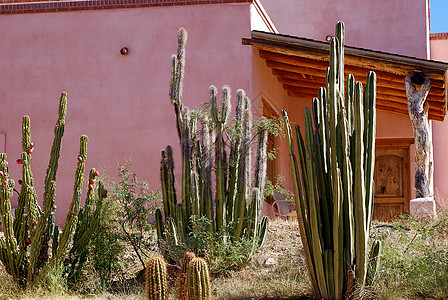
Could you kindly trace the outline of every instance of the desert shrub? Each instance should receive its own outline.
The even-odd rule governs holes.
[[[384,240],[384,249],[377,283],[368,290],[373,293],[374,297],[380,299],[395,299],[399,298],[418,299],[447,299],[448,293],[448,213],[439,213],[438,219],[428,219],[424,220],[408,217],[402,217],[399,221],[389,225],[376,225],[381,229],[376,232],[377,238]]]
[[[87,270],[75,287],[79,293],[99,293],[112,290],[126,291],[133,290],[136,283],[135,278],[139,270],[144,267],[144,261],[149,251],[155,248],[153,226],[149,222],[160,199],[160,194],[156,191],[151,191],[147,181],[139,181],[135,173],[131,172],[131,160],[127,160],[123,165],[118,165],[119,181],[108,180],[108,197],[105,198],[103,215],[91,244]],[[139,263],[143,267],[135,268]]]
[[[159,191],[150,191],[148,182],[138,180],[137,175],[130,171],[131,164],[131,160],[127,160],[124,165],[118,165],[119,176],[120,180],[117,182],[112,182],[109,187],[111,192],[111,201],[117,202],[119,214],[116,221],[119,228],[118,232],[121,239],[131,246],[134,253],[138,258],[144,269],[144,257],[149,256],[145,253],[156,246],[153,241],[155,234],[153,226],[149,222],[150,218],[154,219],[155,210],[159,207],[161,200],[161,195]]]
[[[192,230],[185,240],[177,244],[172,243],[170,237],[163,241],[159,241],[160,247],[166,257],[176,264],[180,266],[184,254],[188,251],[194,252],[198,256],[202,257],[208,261],[211,274],[224,274],[233,269],[246,263],[250,260],[252,254],[251,249],[253,246],[253,241],[249,239],[243,239],[236,241],[231,241],[231,227],[223,227],[219,232],[210,232],[207,229],[211,222],[207,217],[198,217],[200,218],[191,220]]]

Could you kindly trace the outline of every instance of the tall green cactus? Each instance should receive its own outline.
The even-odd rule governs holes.
[[[210,282],[210,277],[207,262],[201,258],[197,257],[192,259],[188,265],[187,272],[187,290],[188,300],[209,300],[213,299],[211,287]]]
[[[85,222],[81,228],[89,233],[73,237],[74,232],[77,228],[77,221],[79,210],[87,149],[88,136],[81,136],[80,151],[78,158],[78,166],[75,176],[75,184],[74,195],[61,236],[59,238],[59,227],[55,225],[55,214],[56,206],[54,205],[56,188],[55,183],[62,138],[65,130],[65,121],[67,105],[67,96],[65,92],[60,96],[58,118],[54,132],[54,140],[50,155],[50,159],[46,174],[42,209],[37,202],[38,198],[34,186],[34,180],[31,168],[32,154],[34,150],[34,144],[31,140],[30,120],[28,116],[23,116],[22,129],[22,155],[16,162],[22,165],[22,179],[18,181],[21,187],[18,199],[18,204],[14,217],[11,211],[10,199],[15,182],[9,176],[6,154],[0,152],[0,210],[3,219],[4,237],[0,238],[0,259],[7,271],[14,279],[22,284],[30,284],[40,280],[44,280],[47,273],[53,268],[62,266],[67,254],[68,244],[73,243],[72,251],[86,248],[100,217],[102,200],[105,196],[103,184],[99,183],[99,195],[93,198],[88,196],[87,206],[91,212],[95,205],[95,211],[84,218]],[[48,252],[51,244],[52,253]],[[99,175],[94,169],[93,174]]]
[[[298,125],[295,129],[299,157],[295,155],[292,132],[286,112],[284,111],[286,137],[290,155],[290,163],[297,209],[299,213],[299,226],[307,264],[316,298],[321,299],[342,299],[352,288],[347,286],[347,282],[353,282],[353,270],[357,285],[362,288],[366,278],[367,264],[366,256],[373,206],[373,178],[375,151],[376,109],[376,75],[371,71],[367,76],[367,83],[364,90],[360,82],[354,83],[354,75],[348,75],[345,96],[344,75],[344,24],[340,21],[336,27],[336,37],[332,39],[330,46],[330,65],[327,71],[327,81],[326,88],[320,88],[317,98],[313,98],[312,113],[307,107],[304,111],[305,119],[305,137]]]
[[[234,122],[229,122],[231,107],[231,92],[228,86],[222,87],[222,102],[218,104],[217,97],[218,92],[215,86],[210,87],[210,99],[208,116],[196,117],[196,113],[190,111],[182,102],[182,92],[185,61],[185,45],[188,33],[182,27],[179,31],[179,44],[177,56],[172,56],[172,76],[170,98],[176,114],[177,126],[182,153],[182,166],[181,203],[178,202],[175,186],[173,152],[170,146],[162,151],[161,172],[165,225],[160,209],[156,214],[157,232],[160,241],[168,241],[175,244],[185,243],[192,230],[192,221],[204,216],[209,222],[207,229],[209,233],[227,231],[231,242],[241,239],[253,240],[253,247],[248,255],[248,259],[264,242],[268,226],[268,217],[261,218],[266,171],[266,152],[267,134],[264,117],[259,121],[256,164],[254,179],[250,154],[254,151],[252,143],[254,129],[250,102],[243,90],[238,90]],[[212,192],[212,178],[215,178],[215,193]]]
[[[153,256],[148,259],[146,263],[145,271],[146,285],[146,294],[148,300],[163,300],[168,299],[167,272],[167,270],[165,262],[163,258],[159,256]]]

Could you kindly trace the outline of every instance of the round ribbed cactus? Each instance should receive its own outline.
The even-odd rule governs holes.
[[[192,259],[188,265],[187,276],[188,300],[209,300],[213,299],[212,292],[210,284],[210,280],[208,266],[206,261],[201,258],[197,257]]]
[[[146,292],[148,300],[163,300],[167,299],[167,271],[165,262],[163,258],[159,256],[153,256],[147,260],[146,265],[145,278],[146,276]]]
[[[188,268],[189,263],[196,257],[194,253],[189,251],[184,254],[181,267],[179,271],[178,278],[177,277],[178,298],[180,300],[186,300],[188,299],[187,294],[187,284],[186,280]]]

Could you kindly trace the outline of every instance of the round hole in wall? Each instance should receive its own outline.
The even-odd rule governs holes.
[[[129,51],[127,47],[123,47],[120,51],[121,55],[127,55]]]

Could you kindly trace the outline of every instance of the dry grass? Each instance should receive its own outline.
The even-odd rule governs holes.
[[[373,286],[366,289],[364,299],[448,299],[448,212],[439,212],[439,218],[434,220],[418,221],[414,219],[403,218],[391,224],[374,223],[372,227],[372,237],[384,241],[384,250],[378,280]],[[254,254],[253,260],[246,266],[237,270],[231,270],[224,276],[213,278],[212,283],[216,299],[308,299],[312,292],[306,269],[296,220],[278,220],[271,222],[265,246]],[[55,284],[50,291],[46,289],[21,291],[14,283],[0,265],[0,299],[124,299],[145,299],[142,285],[132,286],[123,290],[131,291],[120,294],[80,295],[69,294]],[[171,292],[170,299],[175,299],[175,291],[173,278],[171,278]],[[268,266],[264,263],[269,258],[275,259],[276,264]],[[85,285],[95,285],[94,275],[92,275]],[[58,280],[56,273],[54,283]]]
[[[251,262],[240,270],[232,272],[227,276],[213,279],[213,283],[216,299],[263,299],[267,298],[296,299],[312,294],[309,280],[303,255],[301,253],[303,250],[298,231],[298,225],[296,220],[278,220],[271,222],[267,237],[267,241],[263,248],[256,252]],[[269,266],[264,263],[269,257],[278,262],[274,265]]]

